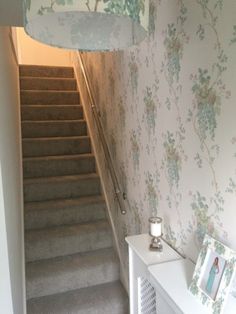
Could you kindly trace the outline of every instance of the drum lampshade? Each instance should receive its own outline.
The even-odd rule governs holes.
[[[90,51],[119,50],[137,44],[145,38],[148,29],[149,15],[149,0],[24,0],[24,23],[25,31],[33,38],[46,44],[62,48]]]

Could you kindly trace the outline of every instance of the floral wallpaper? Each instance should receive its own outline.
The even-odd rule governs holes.
[[[148,38],[138,46],[132,47],[124,51],[107,53],[87,53],[83,55],[99,111],[100,117],[119,180],[127,196],[130,209],[125,217],[113,212],[123,258],[127,266],[127,248],[123,238],[128,235],[148,231],[148,217],[157,214],[164,218],[164,238],[180,252],[196,261],[205,233],[208,233],[236,250],[236,234],[234,221],[236,216],[236,34],[235,18],[236,14],[236,2],[232,0],[152,0],[150,4],[150,21]]]

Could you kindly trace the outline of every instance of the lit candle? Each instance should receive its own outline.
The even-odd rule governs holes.
[[[162,234],[162,219],[159,217],[152,217],[149,219],[150,227],[150,232],[151,236],[156,237],[160,237]]]

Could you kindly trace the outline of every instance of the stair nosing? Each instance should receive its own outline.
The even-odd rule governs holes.
[[[61,259],[64,260],[65,260],[69,257],[73,257],[80,256],[82,257],[92,255],[97,253],[98,252],[107,252],[114,253],[114,256],[117,257],[115,253],[115,251],[113,247],[107,247],[109,248],[104,248],[92,250],[90,251],[74,253],[73,254],[60,256],[50,258],[42,260],[30,261],[26,262],[26,265],[43,264],[49,262],[55,262]],[[83,224],[82,222],[81,224]]]
[[[61,93],[68,94],[66,93],[78,94],[79,96],[79,91],[77,90],[40,90],[42,89],[38,90],[22,89],[21,88],[20,92],[35,93],[41,93],[45,94],[50,93],[54,93],[58,94]]]
[[[71,198],[58,199],[43,201],[33,201],[24,203],[24,210],[27,211],[32,211],[39,210],[36,208],[32,208],[36,205],[46,205],[51,206],[56,203],[57,204],[61,203],[61,204],[69,206],[70,205],[76,205],[76,203],[79,205],[101,203],[105,204],[105,200],[103,196],[101,195],[93,195],[89,196],[83,196],[76,198],[71,199]]]
[[[56,230],[61,230],[78,228],[78,230],[80,226],[93,225],[101,224],[101,223],[106,225],[106,227],[110,226],[108,220],[106,219],[101,219],[97,220],[94,220],[96,221],[77,223],[68,225],[61,225],[57,226],[45,227],[37,229],[33,229],[25,230],[25,234],[35,233],[39,233],[52,232]],[[111,233],[111,229],[109,227],[109,229]],[[30,261],[27,262],[28,264]],[[31,262],[35,262],[33,261],[31,261]],[[50,259],[52,258],[47,258]]]
[[[86,153],[82,154],[78,154],[60,155],[56,155],[42,156],[24,157],[23,156],[23,161],[35,161],[52,160],[61,160],[78,159],[91,159],[95,158],[95,155],[92,153]]]
[[[86,120],[84,119],[78,119],[70,120],[67,119],[63,120],[25,120],[21,122],[24,123],[37,123],[41,124],[46,123],[71,123],[82,122],[86,122]]]
[[[56,181],[56,182],[60,181],[64,181],[69,180],[67,181],[73,180],[71,181],[82,180],[91,179],[95,179],[99,178],[99,176],[96,172],[92,172],[92,173],[83,174],[69,175],[51,176],[45,177],[27,178],[24,179],[23,185],[27,185],[33,183],[39,183],[48,182],[52,181],[52,182]]]
[[[51,108],[56,107],[56,108],[60,107],[59,108],[67,107],[65,108],[72,107],[79,107],[83,108],[84,107],[80,104],[60,104],[62,105],[50,104],[51,105],[47,104],[46,105],[38,104],[21,104],[21,107],[28,108],[46,108],[44,107]]]
[[[79,135],[77,136],[62,136],[54,137],[56,136],[50,137],[39,137],[27,138],[29,137],[22,138],[22,141],[38,141],[42,140],[40,141],[53,140],[67,140],[72,139],[70,140],[77,139],[90,138],[90,136],[88,135]]]
[[[79,94],[79,91],[76,89],[70,89],[66,90],[62,89],[32,89],[34,90],[30,89],[20,89],[21,92],[41,92],[39,93],[44,92],[59,93],[64,92],[62,93],[67,92],[74,92]]]
[[[26,67],[31,68],[29,67],[38,68],[58,68],[60,69],[64,68],[69,69],[73,69],[73,67],[72,66],[60,65],[43,65],[27,64],[20,64],[19,67],[22,68]]]
[[[38,79],[47,80],[60,80],[58,81],[62,80],[75,81],[76,83],[76,79],[75,78],[65,77],[55,77],[39,76],[21,76],[20,79],[28,79],[32,80],[30,79],[35,80],[33,79],[38,80]]]

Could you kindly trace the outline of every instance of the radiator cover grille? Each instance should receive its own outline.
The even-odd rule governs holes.
[[[138,279],[139,303],[139,314],[155,314],[157,313],[156,308],[156,293],[154,288],[151,284],[146,278],[141,277]]]

